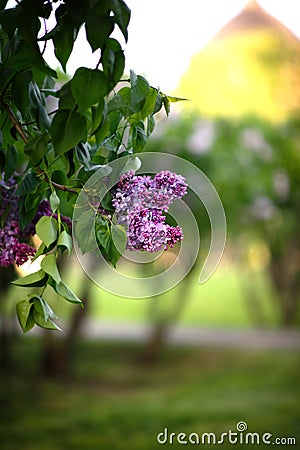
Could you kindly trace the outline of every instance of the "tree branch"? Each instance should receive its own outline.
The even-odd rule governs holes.
[[[21,124],[19,123],[14,115],[14,114],[9,105],[0,97],[0,101],[2,105],[7,113],[13,125],[18,133],[21,137],[25,143],[28,143],[28,138],[23,129]]]
[[[8,115],[8,116],[18,133],[26,144],[30,141],[29,140],[23,129],[21,124],[19,123],[14,115],[14,114],[9,105],[0,97],[0,101]],[[38,167],[38,173],[46,175],[46,177],[49,183],[50,183],[57,189],[64,191],[75,193],[77,194],[78,192],[77,190],[67,186],[51,181],[49,178],[42,169]]]

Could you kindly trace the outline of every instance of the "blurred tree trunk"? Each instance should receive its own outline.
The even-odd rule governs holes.
[[[178,287],[176,296],[171,310],[164,312],[154,312],[154,324],[149,337],[142,352],[141,358],[144,363],[151,365],[158,362],[165,344],[171,326],[175,325],[187,304],[189,299],[189,296],[192,285],[191,279],[197,267],[195,265],[186,278]],[[153,298],[151,306],[157,310],[159,306],[157,301]]]
[[[0,270],[0,290],[1,294],[0,305],[0,366],[1,370],[5,371],[9,371],[12,367],[13,363],[12,352],[13,337],[14,333],[12,322],[7,313],[7,304],[9,288],[9,284],[15,277],[14,267],[12,266],[7,268],[1,267]]]
[[[43,335],[43,345],[40,365],[42,374],[45,376],[56,377],[68,377],[72,375],[72,355],[82,326],[88,311],[88,302],[89,290],[87,286],[82,295],[82,299],[84,307],[76,306],[76,309],[73,314],[66,336],[62,337],[57,337],[57,333],[48,330],[44,330]]]
[[[88,311],[90,283],[85,277],[81,283],[82,288],[79,296],[83,303],[83,308],[79,305],[74,305],[74,311],[66,330],[66,335],[58,334],[60,332],[55,332],[47,330],[43,330],[43,344],[40,359],[40,367],[41,373],[45,376],[64,377],[68,377],[72,375],[72,360],[74,350],[82,327]],[[70,260],[63,255],[59,261],[59,268],[61,273],[65,272],[69,270],[73,273],[77,273],[78,267],[76,259]]]
[[[281,314],[281,319],[283,327],[289,327],[294,325],[297,319],[297,315],[298,311],[300,294],[300,263],[299,259],[300,257],[296,248],[295,251],[286,252],[282,257],[272,257],[269,270],[272,282],[278,294],[279,305]]]

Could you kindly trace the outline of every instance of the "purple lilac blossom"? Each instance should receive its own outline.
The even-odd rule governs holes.
[[[18,197],[16,194],[17,184],[15,178],[11,177],[7,182],[0,178],[0,262],[0,266],[6,267],[16,263],[19,267],[35,254],[37,250],[24,241],[29,241],[31,237],[35,234],[35,227],[39,219],[43,216],[48,216],[53,215],[48,200],[42,200],[39,205],[36,214],[31,222],[21,231],[19,224]],[[61,220],[71,229],[71,221],[68,217],[62,216]],[[57,214],[52,216],[57,218]]]
[[[166,219],[162,212],[167,212],[170,206],[174,200],[182,198],[187,193],[187,185],[183,176],[167,171],[162,171],[156,175],[153,179],[149,176],[137,176],[131,171],[122,175],[116,189],[112,202],[118,223],[124,225],[127,229],[127,249],[139,251],[140,250],[151,252],[156,252],[169,247],[173,247],[175,243],[183,239],[183,234],[182,229],[178,226],[174,227],[165,223]]]
[[[25,238],[24,234],[21,231],[19,226],[18,203],[18,199],[16,195],[17,184],[15,179],[12,177],[6,182],[2,179],[0,179],[0,191],[1,195],[0,200],[0,218],[1,222],[0,235],[0,266],[6,267],[14,263],[20,265],[27,261],[29,257],[33,256],[36,250],[26,243],[22,242]]]

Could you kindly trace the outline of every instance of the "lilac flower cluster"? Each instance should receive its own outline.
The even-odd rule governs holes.
[[[12,176],[6,183],[3,179],[0,179],[0,191],[1,195],[0,200],[0,218],[1,222],[0,233],[0,266],[6,267],[16,262],[17,265],[21,265],[28,260],[28,258],[34,255],[35,249],[23,241],[29,238],[28,236],[21,232],[19,225],[18,206],[18,200],[16,194],[17,185],[15,180]]]
[[[112,202],[118,222],[126,227],[127,231],[127,249],[132,250],[142,250],[150,252],[156,252],[169,247],[173,247],[175,243],[183,239],[183,234],[182,229],[178,226],[174,227],[167,224],[163,212],[167,212],[170,206],[174,200],[182,198],[187,193],[187,185],[183,176],[167,171],[161,171],[152,178],[149,176],[135,176],[133,170],[122,175],[116,189]]]
[[[34,256],[36,249],[31,246],[27,243],[35,233],[35,227],[39,219],[43,216],[48,216],[53,215],[48,200],[44,200],[40,203],[36,214],[31,222],[26,226],[24,230],[21,230],[19,224],[18,199],[16,192],[18,186],[14,177],[12,177],[6,182],[0,178],[0,266],[6,267],[15,263],[19,266],[25,263],[30,257]],[[71,223],[69,218],[63,216],[62,219],[70,229]]]

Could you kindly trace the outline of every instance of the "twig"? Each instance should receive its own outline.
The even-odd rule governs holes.
[[[78,194],[78,191],[77,190],[72,188],[65,185],[62,185],[58,183],[51,181],[51,183],[55,188],[60,190],[62,191],[69,192],[73,193]]]
[[[50,184],[57,189],[65,192],[69,192],[73,193],[78,194],[78,192],[77,190],[72,188],[65,185],[60,184],[53,181],[49,178],[48,174],[39,167],[36,168],[39,175],[42,175],[46,177],[48,183]]]

